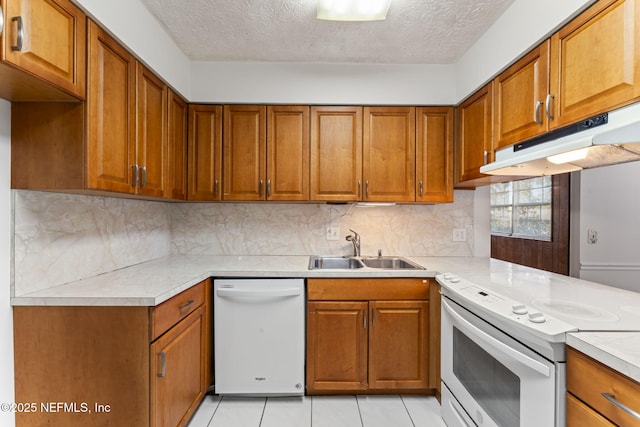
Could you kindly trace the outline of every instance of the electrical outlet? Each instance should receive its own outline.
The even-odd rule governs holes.
[[[335,241],[339,240],[340,232],[340,228],[338,227],[327,227],[326,232],[326,240],[331,240]]]
[[[587,240],[588,244],[596,244],[598,239],[598,235],[597,230],[589,229],[587,231]]]
[[[453,229],[453,233],[452,240],[455,242],[466,242],[467,240],[466,233],[466,229],[462,228],[457,228],[459,229]]]

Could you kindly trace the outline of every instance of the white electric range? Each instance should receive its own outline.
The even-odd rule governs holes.
[[[565,345],[567,332],[582,331],[640,331],[640,293],[632,292],[533,269],[519,268],[492,269],[488,274],[466,274],[462,276],[446,273],[435,277],[442,286],[442,415],[449,426],[564,426],[566,382],[565,367],[566,356]]]

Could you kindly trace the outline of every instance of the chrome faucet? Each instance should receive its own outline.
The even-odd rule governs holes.
[[[353,246],[354,254],[354,256],[359,257],[360,255],[360,235],[356,232],[354,230],[350,229],[350,231],[354,234],[352,235],[348,235],[346,236],[346,240],[351,242]]]

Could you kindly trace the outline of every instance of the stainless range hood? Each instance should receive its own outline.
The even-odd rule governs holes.
[[[485,174],[509,176],[543,176],[576,171],[589,168],[640,160],[640,103],[636,103],[549,133],[543,136],[508,147],[496,151],[496,161],[481,167],[480,172]]]

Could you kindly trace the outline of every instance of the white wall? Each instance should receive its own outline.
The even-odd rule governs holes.
[[[190,74],[191,62],[183,53],[157,20],[139,0],[72,0],[88,14],[105,27],[137,56],[157,73],[182,96],[188,99],[191,94],[191,79]]]
[[[595,0],[516,0],[489,29],[465,54],[456,64],[457,73],[456,80],[457,86],[456,103],[460,101],[480,87],[492,77],[527,51],[549,36],[559,27],[571,17],[576,15]]]
[[[13,351],[12,310],[10,304],[10,295],[11,239],[11,228],[12,218],[11,214],[10,165],[11,156],[10,125],[11,118],[10,103],[0,99],[0,344],[0,396],[0,402],[14,402]],[[0,411],[0,426],[14,426],[15,422],[13,414]]]
[[[313,64],[193,62],[192,67],[192,102],[250,103],[352,104],[419,105],[452,105],[455,100],[455,66],[449,65]]]
[[[640,228],[638,224],[638,214],[640,210],[640,194],[637,190],[637,184],[640,180],[640,162],[629,163],[587,170],[580,172],[579,199],[580,207],[578,221],[574,228],[573,248],[578,252],[574,257],[578,262],[579,277],[583,279],[640,292]],[[587,240],[587,233],[590,229],[597,232],[597,242],[591,245]]]

